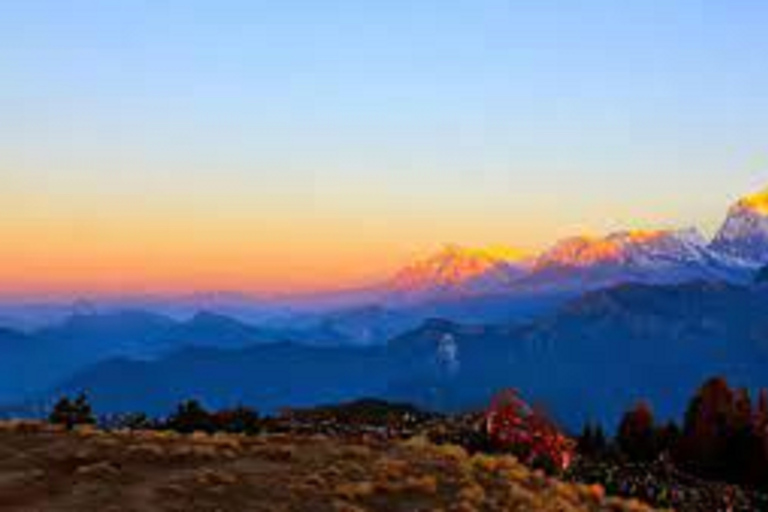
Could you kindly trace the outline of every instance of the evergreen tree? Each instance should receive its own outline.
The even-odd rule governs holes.
[[[586,423],[577,441],[577,448],[580,453],[585,454],[590,454],[592,451],[594,436],[594,432],[591,423]]]
[[[595,428],[593,432],[593,438],[594,448],[597,454],[602,454],[606,452],[608,447],[607,437],[602,426],[603,425],[598,424]]]
[[[759,429],[760,427],[765,428],[768,424],[768,390],[762,388],[759,393],[755,413],[754,423]]]
[[[749,392],[746,388],[739,388],[734,394],[733,401],[733,405],[731,417],[731,427],[737,430],[743,430],[751,428],[753,421],[753,417],[752,404]]]
[[[618,446],[624,454],[634,460],[652,460],[657,454],[655,434],[654,417],[651,408],[647,403],[641,402],[628,412],[624,416],[620,424],[617,437]]]
[[[580,454],[591,456],[600,456],[604,455],[607,447],[606,437],[602,428],[599,424],[593,425],[587,422],[581,435],[577,441],[577,449]]]
[[[686,464],[692,469],[703,476],[720,477],[727,473],[729,441],[738,416],[735,412],[734,402],[734,393],[723,378],[714,378],[705,383],[691,401],[685,416],[684,433],[681,449],[681,454]]]
[[[659,453],[673,454],[675,453],[682,434],[680,429],[676,423],[671,421],[656,431],[656,448]]]

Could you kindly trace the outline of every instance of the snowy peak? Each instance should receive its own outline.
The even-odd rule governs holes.
[[[587,236],[575,236],[560,241],[538,258],[536,264],[537,270],[547,267],[555,266],[570,267],[585,267],[596,263],[610,261],[620,258],[620,248],[618,244],[612,243],[606,238]]]
[[[467,248],[449,244],[437,253],[417,261],[401,270],[389,284],[388,288],[397,298],[410,297],[420,299],[434,297],[451,297],[531,291],[553,291],[586,290],[628,282],[668,284],[699,280],[723,280],[731,282],[743,282],[750,279],[754,272],[739,260],[723,256],[711,248],[706,238],[695,228],[676,230],[640,230],[615,232],[604,236],[580,236],[564,239],[540,255],[532,258],[520,252],[506,248]]]
[[[558,243],[539,257],[535,266],[537,270],[553,267],[578,268],[585,268],[597,265],[616,265],[647,264],[674,261],[700,261],[706,249],[706,239],[695,229],[680,230],[626,231],[614,233],[604,237],[593,237],[585,236],[569,238]]]
[[[763,216],[768,216],[768,187],[762,191],[744,198],[737,203],[737,206]]]
[[[724,281],[744,284],[752,281],[756,269],[768,263],[768,190],[745,197],[731,208],[722,229],[711,243],[695,228],[675,230],[639,230],[621,231],[603,236],[577,236],[562,240],[539,255],[532,257],[520,251],[505,247],[475,248],[447,245],[439,252],[406,266],[388,283],[386,289],[395,298],[449,298],[502,293],[582,291],[629,282],[656,284],[673,284],[691,281]]]
[[[539,289],[573,289],[586,290],[628,282],[638,282],[656,284],[671,284],[699,280],[721,280],[742,282],[752,274],[745,267],[719,255],[710,249],[704,236],[696,229],[682,230],[624,231],[601,237],[576,237],[561,241],[538,258],[532,272],[524,281],[526,285]]]
[[[411,292],[459,289],[476,280],[489,281],[503,280],[522,274],[530,265],[530,257],[522,251],[507,247],[468,248],[448,243],[437,253],[416,261],[399,271],[392,280],[391,287],[398,292]]]
[[[745,197],[732,206],[724,223],[711,245],[713,250],[725,256],[738,259],[747,264],[758,266],[768,263],[768,189],[759,193]]]

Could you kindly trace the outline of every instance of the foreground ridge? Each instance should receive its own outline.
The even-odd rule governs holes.
[[[0,459],[0,500],[4,510],[13,511],[217,511],[417,511],[421,510],[468,511],[648,511],[652,509],[638,502],[606,497],[602,487],[564,483],[528,469],[509,456],[468,455],[463,449],[452,445],[436,446],[419,437],[404,441],[351,440],[315,435],[298,436],[281,434],[250,436],[194,433],[187,436],[171,432],[131,431],[104,431],[86,427],[69,432],[55,426],[34,422],[0,422],[0,449],[9,455]]]

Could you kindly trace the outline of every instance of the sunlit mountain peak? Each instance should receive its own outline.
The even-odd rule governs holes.
[[[449,288],[456,287],[494,271],[505,272],[528,267],[532,260],[531,255],[525,251],[506,246],[468,247],[455,244],[445,244],[438,252],[417,260],[405,267],[396,274],[393,285],[396,289],[406,291],[434,288]]]
[[[730,209],[723,225],[717,234],[712,244],[712,248],[719,253],[729,257],[733,257],[756,266],[761,266],[768,262],[768,187],[762,191],[745,197],[739,201]]]
[[[760,192],[744,197],[738,204],[739,207],[756,212],[764,216],[768,216],[768,187]]]
[[[610,237],[603,238],[590,235],[581,235],[567,238],[558,242],[549,250],[540,257],[537,263],[537,267],[556,266],[587,266],[600,262],[618,259],[621,254],[621,245]]]
[[[589,236],[578,236],[564,239],[543,254],[537,261],[537,268],[556,266],[569,267],[586,267],[598,264],[611,263],[625,263],[631,260],[636,260],[641,253],[647,255],[659,252],[668,252],[680,255],[698,251],[706,245],[706,241],[697,229],[685,229],[683,230],[633,230],[616,232],[603,237]]]

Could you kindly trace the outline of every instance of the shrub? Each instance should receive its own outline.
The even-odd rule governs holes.
[[[258,413],[252,409],[240,406],[233,409],[220,411],[214,414],[212,420],[215,430],[231,433],[238,433],[253,434],[258,433],[261,429],[261,422]]]
[[[92,409],[85,394],[81,392],[75,400],[70,400],[67,396],[63,397],[57,402],[49,416],[49,422],[55,424],[64,425],[68,430],[72,430],[76,425],[92,425],[96,423],[96,419],[93,414]]]
[[[139,430],[151,430],[157,427],[157,422],[156,422],[143,413],[129,413],[118,418],[115,423],[115,427],[118,429]]]
[[[181,433],[192,433],[198,431],[212,433],[215,429],[215,421],[211,414],[196,400],[189,400],[179,404],[175,413],[169,417],[166,423],[166,427]]]
[[[573,443],[567,438],[543,415],[533,411],[514,391],[506,390],[495,397],[486,415],[486,429],[493,446],[502,451],[510,452],[527,465],[553,472],[566,469],[570,465],[573,455]]]

